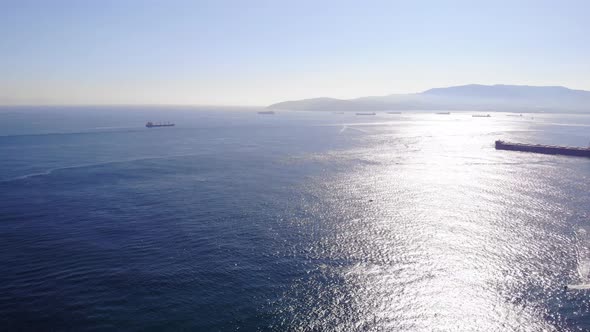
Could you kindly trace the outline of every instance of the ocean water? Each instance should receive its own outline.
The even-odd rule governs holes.
[[[590,331],[590,290],[564,290],[564,285],[590,283],[588,271],[590,264],[590,159],[494,150],[494,140],[586,146],[590,143],[590,115],[525,114],[521,117],[495,113],[491,118],[472,118],[470,111],[438,116],[430,112],[360,116],[333,113],[279,112],[275,115],[259,115],[252,109],[124,107],[3,107],[0,114],[0,329],[10,331],[163,331]],[[173,121],[175,128],[144,128],[145,121]]]

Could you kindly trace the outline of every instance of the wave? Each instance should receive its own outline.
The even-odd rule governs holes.
[[[37,177],[50,175],[55,172],[58,171],[73,169],[93,167],[114,164],[122,163],[126,163],[149,160],[156,160],[176,158],[181,157],[186,157],[195,156],[198,154],[180,154],[176,155],[153,157],[147,157],[128,159],[120,160],[116,160],[101,162],[75,165],[60,167],[51,168],[44,171],[32,173],[27,174],[11,178],[0,180],[0,183],[6,183],[24,180]]]
[[[0,138],[23,137],[53,136],[64,135],[84,135],[106,133],[112,133],[114,132],[119,133],[123,133],[143,131],[145,129],[142,127],[97,127],[93,128],[82,129],[84,131],[60,132],[33,133],[14,134],[4,135],[0,135]]]
[[[357,128],[355,128],[349,125],[343,125],[340,131],[339,130],[339,134],[341,134],[345,131],[347,130],[351,131],[355,131],[363,133],[367,133],[367,131]]]
[[[134,129],[143,128],[143,126],[106,126],[104,127],[97,127],[87,129],[89,130],[102,130],[106,129],[110,130],[115,129]]]
[[[583,124],[577,123],[579,124],[571,123],[556,123],[550,122],[544,123],[542,122],[539,124],[544,125],[562,126],[567,127],[590,127],[590,124]]]

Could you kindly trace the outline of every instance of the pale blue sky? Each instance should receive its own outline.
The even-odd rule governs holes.
[[[262,105],[285,100],[325,96],[341,98],[421,91],[429,88],[472,83],[495,84],[559,85],[590,90],[590,1],[301,1],[250,1],[46,0],[0,0],[0,103],[49,104],[110,104],[129,103]]]

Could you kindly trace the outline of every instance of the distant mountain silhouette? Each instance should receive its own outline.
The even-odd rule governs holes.
[[[442,88],[436,88],[413,94],[395,94],[383,96],[364,97],[346,100],[330,98],[317,98],[282,102],[267,106],[273,109],[322,111],[373,111],[396,110],[465,110],[488,111],[535,112],[590,112],[590,91],[568,89],[560,86],[530,86],[508,85],[482,85],[473,84]]]

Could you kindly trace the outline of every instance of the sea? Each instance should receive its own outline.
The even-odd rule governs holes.
[[[590,330],[590,290],[565,288],[569,284],[590,284],[590,159],[495,150],[494,140],[560,145],[588,146],[590,142],[590,115],[547,113],[492,113],[490,118],[471,117],[482,112],[404,112],[397,114],[356,115],[352,113],[278,111],[274,114],[259,114],[256,108],[184,107],[153,106],[0,107],[0,331],[586,331]],[[145,122],[171,121],[176,127],[146,128]]]

